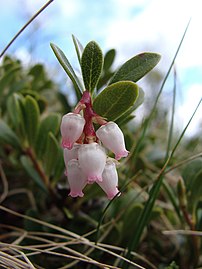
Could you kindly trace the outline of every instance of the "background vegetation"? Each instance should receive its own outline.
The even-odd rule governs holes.
[[[166,80],[173,70],[174,58],[166,77],[155,80],[156,94],[150,94],[150,104],[144,105],[144,90],[140,89],[138,98],[134,100],[134,105],[122,115],[115,114],[114,119],[120,126],[124,132],[130,156],[119,164],[118,168],[120,189],[123,194],[109,202],[102,191],[93,185],[86,187],[84,198],[74,199],[68,196],[68,186],[64,172],[63,152],[60,145],[61,141],[59,130],[62,115],[72,110],[81,96],[76,74],[72,70],[70,64],[58,47],[52,44],[53,50],[72,82],[75,104],[69,102],[69,90],[61,93],[61,85],[57,84],[42,64],[26,66],[19,60],[7,55],[3,58],[0,68],[0,170],[1,179],[0,192],[0,264],[2,268],[171,268],[200,268],[202,264],[201,246],[202,224],[202,163],[201,134],[191,138],[183,137],[191,120],[187,119],[187,125],[181,133],[175,132],[174,124],[175,110],[176,80],[175,71],[173,77],[172,102],[171,106],[159,104]],[[105,54],[103,68],[97,86],[95,95],[99,94],[114,74],[113,65],[116,54],[115,50],[110,50]],[[147,116],[141,123],[137,123],[140,104],[148,111]],[[83,54],[79,41],[73,37],[78,59]],[[149,68],[140,61],[141,77],[154,67],[156,63]],[[153,70],[147,80],[153,82],[152,77],[158,75]],[[136,77],[135,82],[140,79]]]

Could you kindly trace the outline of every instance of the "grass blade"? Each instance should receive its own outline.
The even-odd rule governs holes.
[[[171,119],[169,132],[168,141],[166,153],[165,160],[168,158],[170,149],[171,147],[172,138],[173,134],[174,120],[175,111],[176,95],[176,71],[174,67],[174,79],[173,96],[172,108],[171,115]]]
[[[191,117],[181,134],[170,155],[166,161],[158,176],[156,181],[151,189],[150,193],[149,194],[149,198],[141,215],[139,220],[139,224],[134,234],[133,240],[129,243],[128,251],[126,256],[129,260],[131,255],[132,254],[130,254],[132,250],[136,250],[137,246],[138,246],[141,235],[150,218],[151,212],[158,195],[161,186],[163,181],[164,176],[164,172],[165,172],[168,165],[173,156],[183,137],[186,131],[197,111],[202,101],[202,99],[201,98]],[[127,267],[123,267],[124,269],[128,267],[128,265],[125,266]]]
[[[177,49],[170,66],[161,85],[160,89],[157,96],[149,117],[145,120],[143,127],[142,133],[140,137],[139,141],[137,141],[135,150],[134,150],[130,156],[134,161],[134,162],[136,161],[136,157],[138,154],[138,153],[142,146],[146,133],[147,130],[152,119],[157,106],[157,104],[161,95],[166,82],[169,76],[174,64],[185,37],[190,23],[190,21],[189,21],[186,27],[180,42]]]
[[[198,105],[191,118],[187,125],[183,131],[172,152],[170,156],[166,160],[164,165],[160,172],[158,177],[155,183],[151,189],[149,193],[149,198],[145,205],[145,207],[141,214],[139,220],[139,225],[138,223],[137,228],[134,232],[134,236],[131,241],[130,241],[128,246],[128,250],[126,254],[126,258],[130,259],[131,255],[131,251],[136,250],[140,240],[142,233],[150,218],[151,212],[159,192],[161,186],[163,181],[164,173],[166,169],[168,164],[181,140],[195,113],[198,108],[199,105]],[[141,147],[145,137],[146,133],[146,132],[153,117],[153,115],[156,109],[158,101],[162,93],[165,84],[171,71],[175,61],[183,42],[187,32],[190,22],[191,21],[189,21],[186,27],[175,54],[170,66],[166,74],[159,91],[152,109],[150,114],[143,127],[142,135],[137,143],[137,147],[136,148],[132,154],[131,158],[133,158],[135,162],[137,157],[137,155]],[[123,269],[127,269],[129,265],[125,264],[123,264]]]

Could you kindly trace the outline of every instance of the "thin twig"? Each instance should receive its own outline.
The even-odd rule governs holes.
[[[194,236],[202,236],[202,231],[198,231],[194,230],[196,231],[188,230],[166,230],[161,232],[166,235],[177,235],[175,234],[179,235]]]
[[[39,10],[38,11],[25,25],[17,32],[17,33],[8,44],[3,50],[0,55],[0,59],[1,58],[12,44],[18,37],[26,28],[37,16],[38,18],[38,15],[48,7],[54,0],[50,0]]]
[[[168,169],[165,171],[165,175],[166,174],[179,167],[185,164],[186,164],[186,163],[198,158],[202,157],[202,152],[199,153],[188,158],[184,160],[179,162],[172,166]]]
[[[7,197],[9,197],[15,195],[22,194],[26,194],[30,203],[31,207],[36,210],[37,208],[36,202],[33,194],[31,191],[25,188],[15,188],[17,189],[13,189],[9,191]]]

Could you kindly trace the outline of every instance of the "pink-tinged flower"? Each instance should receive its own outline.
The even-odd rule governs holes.
[[[104,169],[102,176],[102,182],[97,182],[99,185],[104,191],[107,195],[108,199],[111,199],[119,192],[118,187],[118,175],[116,169],[115,163],[112,161],[107,161],[107,162]]]
[[[85,123],[85,119],[79,114],[72,113],[68,113],[62,117],[61,127],[62,143],[63,148],[72,149],[74,143],[79,139],[82,134]]]
[[[83,190],[87,183],[87,181],[81,170],[80,166],[79,168],[79,164],[78,160],[74,159],[73,159],[68,162],[68,180],[70,188],[70,193],[68,194],[72,197],[83,197],[84,194],[82,190]]]
[[[81,145],[80,144],[76,144],[76,142],[73,146],[73,148],[69,150],[70,149],[64,148],[64,159],[66,170],[66,176],[67,174],[68,162],[73,159],[78,159],[78,150]]]
[[[87,178],[88,183],[98,182],[102,181],[102,175],[106,162],[106,154],[104,150],[99,144],[95,143],[91,143],[91,144],[82,144],[78,151],[78,158],[80,166],[84,174]]]
[[[103,125],[97,130],[96,134],[97,136],[103,144],[106,147],[114,153],[117,160],[121,159],[123,157],[127,157],[129,152],[126,150],[125,145],[124,136],[121,130],[117,124],[113,122],[108,122],[107,124]]]

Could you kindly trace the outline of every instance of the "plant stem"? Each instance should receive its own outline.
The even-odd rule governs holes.
[[[49,190],[50,187],[49,180],[47,176],[45,174],[40,165],[36,159],[32,149],[30,147],[25,150],[25,154],[30,158],[36,170],[40,176],[43,181],[45,185]]]
[[[199,242],[198,238],[194,235],[191,235],[194,252],[193,250],[193,256],[192,258],[194,266],[197,266],[198,261],[199,257]],[[181,206],[181,210],[183,214],[184,218],[186,222],[190,228],[191,231],[196,231],[195,224],[192,218],[188,212],[186,206]]]
[[[32,148],[28,147],[24,152],[30,159],[32,162],[35,169],[41,178],[44,184],[49,192],[49,197],[51,197],[51,200],[54,205],[61,211],[64,217],[65,219],[66,217],[66,215],[63,209],[64,206],[63,201],[60,196],[54,188],[53,189],[50,183],[49,178],[50,177],[47,177],[38,161],[37,160],[33,151]]]

